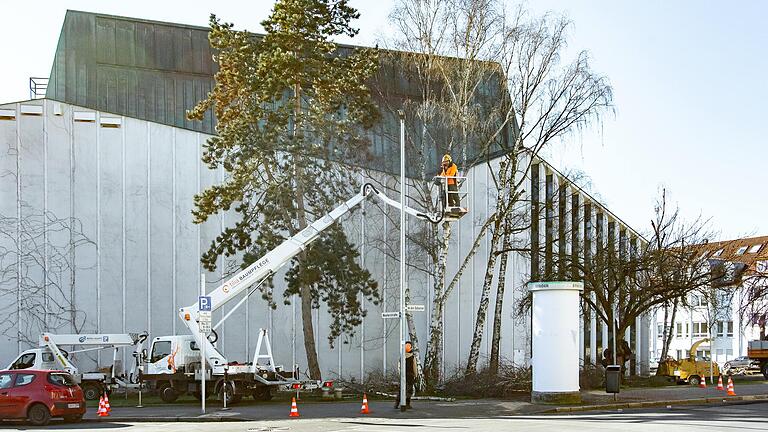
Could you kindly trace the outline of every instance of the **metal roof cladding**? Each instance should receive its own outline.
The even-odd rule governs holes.
[[[202,122],[186,119],[186,111],[192,108],[212,90],[217,66],[212,59],[213,51],[208,40],[208,28],[87,12],[67,10],[60,35],[46,93],[46,98],[103,111],[215,135],[215,118],[209,110]],[[362,158],[362,164],[379,171],[394,173],[399,172],[399,127],[396,111],[409,101],[417,102],[422,96],[419,81],[409,74],[414,70],[402,59],[410,56],[382,56],[381,69],[371,81],[372,96],[381,109],[382,120],[370,130],[370,154]],[[438,133],[432,133],[431,141],[425,148],[427,173],[419,173],[419,164],[410,164],[408,171],[410,177],[431,177],[441,155],[447,151],[449,142],[457,142],[455,134],[449,127],[437,125]],[[454,156],[463,170],[502,154],[501,146],[512,141],[511,133],[504,133],[488,152],[480,152],[480,143],[469,143],[466,153]],[[489,101],[508,98],[500,80],[491,78],[479,96],[476,106],[488,106]],[[422,133],[420,124],[413,124],[408,132],[409,140],[414,143],[407,156],[412,160],[420,160]],[[340,45],[342,52],[357,47]]]

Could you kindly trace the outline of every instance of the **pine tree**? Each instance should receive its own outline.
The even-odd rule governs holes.
[[[378,61],[375,50],[338,47],[330,38],[341,35],[353,37],[357,32],[350,23],[360,15],[344,0],[277,0],[270,17],[261,23],[267,34],[260,36],[233,29],[233,24],[221,22],[215,15],[211,15],[209,39],[219,64],[214,90],[189,113],[190,118],[201,119],[208,109],[212,109],[217,119],[217,136],[210,138],[204,146],[203,160],[210,169],[223,168],[226,173],[224,182],[212,186],[195,196],[194,222],[202,223],[216,213],[234,210],[238,221],[218,236],[201,259],[208,271],[215,269],[218,257],[244,252],[243,268],[353,194],[357,169],[368,155],[368,142],[364,132],[378,120],[378,112],[371,99],[367,80],[376,72]],[[286,305],[295,293],[300,297],[305,348],[311,378],[321,379],[311,311],[325,303],[332,318],[329,340],[331,344],[342,334],[352,334],[365,313],[359,301],[361,294],[375,305],[379,299],[378,288],[368,272],[358,266],[356,250],[339,226],[334,226],[306,250],[291,261],[286,277],[288,287],[282,295]],[[275,308],[277,303],[271,280],[262,290],[263,296]]]

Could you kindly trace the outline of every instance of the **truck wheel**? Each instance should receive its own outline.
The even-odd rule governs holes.
[[[48,424],[50,420],[51,416],[49,409],[45,405],[37,403],[31,406],[28,411],[27,418],[28,422],[35,426],[44,426]]]
[[[272,396],[270,388],[266,386],[262,386],[264,387],[259,387],[255,388],[252,392],[252,396],[254,400],[261,401],[268,401],[272,399]]]
[[[160,397],[164,402],[169,403],[175,402],[179,395],[177,391],[169,384],[165,384],[160,387],[159,393]]]
[[[103,393],[103,389],[102,386],[94,383],[86,383],[81,386],[84,396],[85,400],[98,400]]]
[[[764,362],[761,366],[761,371],[765,379],[768,380],[768,362]]]
[[[700,384],[701,380],[702,379],[698,376],[694,375],[692,376],[690,376],[688,382],[693,386],[697,386]]]

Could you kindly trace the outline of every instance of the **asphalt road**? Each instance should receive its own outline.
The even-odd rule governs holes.
[[[227,432],[276,432],[281,431],[304,432],[395,432],[404,430],[411,431],[465,431],[470,432],[508,430],[539,431],[619,431],[624,432],[647,431],[678,431],[682,432],[723,431],[768,431],[768,403],[753,403],[751,404],[707,406],[682,406],[678,407],[589,413],[566,415],[515,416],[459,418],[406,418],[402,419],[370,417],[360,418],[291,419],[270,421],[199,423],[120,423],[86,423],[78,425],[68,425],[57,423],[43,429],[21,428],[25,430],[99,430],[120,432],[125,431],[202,432],[206,431]],[[20,428],[19,424],[7,426],[13,428]]]

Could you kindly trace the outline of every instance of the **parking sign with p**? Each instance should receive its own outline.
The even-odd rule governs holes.
[[[209,296],[199,296],[198,299],[198,307],[199,311],[211,311],[212,302],[211,301],[211,297]]]

